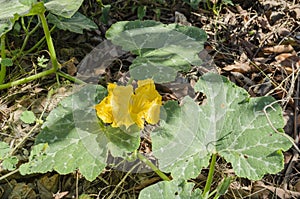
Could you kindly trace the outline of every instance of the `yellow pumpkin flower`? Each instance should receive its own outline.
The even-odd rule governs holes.
[[[155,124],[159,122],[160,109],[162,102],[162,98],[156,90],[153,80],[148,79],[144,80],[138,81],[138,87],[133,94],[133,88],[131,85],[127,86],[118,86],[115,84],[108,84],[108,96],[103,99],[100,103],[95,106],[97,113],[98,117],[106,123],[111,123],[112,127],[119,127],[124,124],[127,128],[133,124],[137,124],[141,129],[144,127],[144,122],[146,121],[151,124]]]

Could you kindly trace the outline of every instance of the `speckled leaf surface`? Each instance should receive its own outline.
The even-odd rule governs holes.
[[[106,165],[107,152],[111,148],[113,154],[121,155],[123,153],[132,151],[138,148],[139,144],[139,132],[133,130],[132,132],[124,131],[119,128],[113,128],[104,126],[97,117],[95,112],[94,105],[100,102],[106,95],[106,89],[100,86],[93,85],[89,85],[80,89],[79,91],[63,100],[58,107],[51,112],[47,118],[47,120],[44,124],[40,133],[37,137],[35,145],[38,146],[46,142],[47,146],[42,156],[38,156],[27,163],[22,165],[20,169],[22,174],[37,173],[43,173],[54,170],[61,174],[65,174],[70,173],[79,168],[82,175],[89,180],[94,180]],[[118,153],[114,151],[118,148]]]
[[[245,90],[228,81],[225,77],[212,73],[207,73],[201,77],[195,86],[195,90],[203,93],[207,96],[202,105],[196,104],[191,98],[187,97],[183,100],[182,107],[174,102],[169,102],[164,106],[166,114],[166,118],[161,121],[161,128],[152,134],[153,150],[155,155],[159,160],[160,168],[172,173],[175,178],[184,177],[185,179],[196,176],[202,168],[207,166],[210,157],[212,153],[217,153],[231,163],[236,174],[241,177],[245,177],[254,180],[260,179],[264,174],[271,173],[276,173],[283,169],[283,155],[281,150],[288,150],[291,146],[289,140],[280,134],[275,132],[273,128],[281,130],[284,125],[281,108],[271,96],[263,97],[251,98]],[[271,105],[266,110],[269,122],[263,110],[267,105]]]
[[[0,0],[0,36],[1,36],[11,30],[14,24],[14,23],[18,18],[18,16],[23,16],[29,12],[31,8],[31,4],[36,3],[36,0],[29,0],[25,1],[15,0]]]
[[[49,23],[51,23],[57,26],[59,29],[66,30],[80,34],[83,34],[83,30],[91,30],[96,29],[98,28],[96,24],[91,20],[85,16],[78,12],[77,12],[70,18],[62,18],[62,19],[52,14],[50,14],[47,16]]]
[[[15,21],[17,20],[19,16],[24,16],[30,12],[32,13],[30,14],[37,14],[35,10],[31,8],[33,4],[34,5],[39,1],[35,0],[0,0],[0,36],[1,36],[11,30],[13,26]],[[84,0],[66,0],[62,1],[56,0],[46,0],[41,3],[41,4],[45,6],[47,10],[56,15],[67,18],[71,18],[79,8]]]
[[[52,13],[59,16],[67,18],[71,18],[80,7],[83,1],[84,0],[66,0],[62,1],[58,0],[46,0],[45,3],[45,7]]]
[[[138,21],[124,21],[113,24],[106,34],[107,39],[111,40],[113,44],[122,46],[123,50],[130,51],[138,55],[130,67],[130,74],[136,79],[140,79],[153,78],[155,82],[160,83],[174,81],[178,71],[188,71],[191,65],[200,65],[202,62],[198,56],[198,54],[203,48],[203,43],[206,41],[207,37],[206,33],[202,30],[196,27],[188,26],[183,26],[176,24],[172,24],[166,25],[159,22],[149,20],[143,21],[136,20]]]
[[[178,179],[180,180],[175,180],[168,182],[165,181],[161,182],[142,190],[140,193],[139,198],[143,199],[147,199],[147,198],[151,199],[156,198],[167,198],[190,199],[200,199],[202,198],[200,189],[196,189],[193,193],[192,190],[195,184],[191,183],[187,183],[184,179]]]

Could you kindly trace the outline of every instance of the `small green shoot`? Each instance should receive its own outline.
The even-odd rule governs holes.
[[[47,62],[48,64],[49,59],[45,58],[43,54],[42,56],[37,58],[37,62],[38,66],[43,67],[41,68],[46,68],[47,66]]]

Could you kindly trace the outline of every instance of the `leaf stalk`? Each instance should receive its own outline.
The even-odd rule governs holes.
[[[5,59],[6,58],[5,49],[5,35],[4,33],[1,37],[1,59]],[[6,65],[2,63],[1,62],[0,78],[0,84],[4,84],[3,83],[5,79],[6,73]]]
[[[209,171],[208,176],[204,190],[202,195],[205,199],[206,194],[207,196],[210,190],[213,178],[214,170],[215,170],[215,166],[217,154],[216,153],[212,154],[212,155]]]

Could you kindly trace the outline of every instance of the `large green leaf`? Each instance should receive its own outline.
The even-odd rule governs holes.
[[[0,36],[10,31],[12,28],[16,20],[18,20],[19,16],[24,16],[28,14],[32,15],[37,14],[37,10],[33,10],[38,8],[40,7],[35,7],[31,10],[33,5],[38,4],[43,7],[45,5],[48,11],[59,16],[67,18],[71,18],[79,8],[84,0],[66,0],[62,1],[56,0],[45,0],[42,2],[37,3],[37,0],[0,0]]]
[[[45,4],[45,7],[52,13],[59,16],[67,18],[71,18],[79,8],[81,5],[83,1],[84,0],[63,0],[65,1],[57,0],[44,0]]]
[[[13,26],[15,21],[17,20],[19,16],[22,16],[26,14],[30,11],[31,7],[32,4],[38,2],[35,0],[0,0],[0,36],[1,36],[11,30]]]
[[[48,17],[49,22],[55,25],[60,29],[65,30],[69,30],[69,31],[77,33],[82,34],[84,29],[89,30],[93,29],[97,29],[97,25],[91,20],[80,13],[78,12],[77,12],[70,18],[62,18],[62,19],[52,14],[49,14]]]
[[[281,108],[272,97],[265,97],[251,98],[245,90],[238,87],[224,77],[213,73],[207,73],[201,77],[195,86],[195,90],[203,93],[207,96],[202,105],[196,104],[190,97],[186,97],[183,101],[183,105],[179,106],[176,102],[169,102],[164,105],[164,116],[161,120],[161,128],[152,133],[153,152],[159,161],[160,168],[171,172],[175,180],[161,182],[146,188],[141,191],[139,198],[191,198],[199,195],[198,190],[192,192],[192,185],[185,185],[188,187],[183,190],[182,185],[187,183],[179,179],[186,179],[197,176],[202,168],[207,166],[210,157],[213,153],[217,153],[231,163],[236,174],[241,177],[246,177],[253,180],[259,180],[264,174],[271,173],[276,173],[283,169],[283,157],[282,150],[287,150],[293,145],[290,141],[280,133],[275,132],[274,129],[281,130],[284,125]],[[266,111],[266,116],[264,113],[264,108]],[[190,193],[190,197],[185,195]]]
[[[207,37],[205,32],[198,28],[190,26],[183,26],[176,24],[172,24],[166,25],[159,22],[149,20],[145,21],[138,21],[123,21],[113,24],[106,34],[107,39],[109,39],[116,45],[122,46],[123,50],[130,51],[138,55],[130,67],[130,73],[134,78],[139,79],[152,78],[157,82],[168,82],[174,80],[178,71],[188,71],[191,65],[200,65],[202,62],[198,56],[198,54],[203,48],[203,44],[206,40]]]
[[[274,132],[273,128],[281,130],[284,125],[281,108],[274,98],[268,96],[264,97],[250,98],[247,92],[243,89],[238,87],[224,77],[213,73],[208,73],[201,77],[195,86],[195,90],[204,93],[207,98],[201,106],[197,105],[189,96],[183,100],[183,104],[180,108],[175,102],[169,102],[164,106],[167,114],[167,118],[161,121],[161,128],[152,134],[153,150],[155,155],[159,160],[160,167],[169,171],[176,177],[182,177],[186,178],[195,177],[202,167],[207,166],[208,160],[212,153],[217,153],[231,163],[236,174],[241,177],[245,177],[254,180],[260,179],[263,175],[268,173],[273,174],[279,172],[283,167],[283,155],[281,150],[288,150],[292,145],[288,139],[279,133]],[[271,105],[266,110],[266,116],[263,110],[267,105]]]
[[[192,192],[194,185],[193,183],[187,183],[185,180],[181,179],[177,179],[179,180],[174,180],[170,182],[160,182],[152,186],[148,187],[140,192],[139,198],[145,199],[147,198],[152,199],[157,198],[167,199],[171,198],[184,199],[202,199],[201,193],[200,189],[196,189],[196,190]]]
[[[19,0],[0,0],[0,19],[2,19],[13,18],[15,14],[17,14],[21,16],[24,15],[28,13],[30,9],[32,4],[38,2],[35,0],[29,0],[25,1]]]
[[[66,174],[72,172],[78,168],[82,174],[89,180],[94,180],[106,165],[106,159],[110,149],[113,155],[121,155],[124,153],[133,151],[139,147],[139,130],[132,128],[124,131],[119,128],[113,128],[104,126],[97,117],[95,112],[94,105],[98,103],[105,97],[107,91],[103,87],[94,85],[88,85],[80,90],[76,93],[62,101],[59,106],[50,113],[39,134],[36,139],[36,148],[45,143],[48,145],[41,156],[32,155],[36,157],[20,167],[21,174],[39,173],[43,173],[54,170],[61,174]]]

